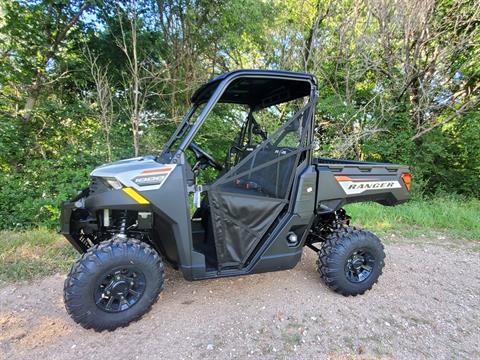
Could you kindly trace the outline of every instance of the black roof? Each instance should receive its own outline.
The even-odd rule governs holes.
[[[274,70],[238,70],[230,72],[224,73],[213,78],[199,88],[194,94],[191,99],[193,103],[201,103],[206,101],[210,98],[217,87],[223,80],[230,78],[231,82],[220,98],[219,102],[243,104],[256,108],[262,108],[310,95],[312,87],[316,84],[316,79],[312,74]]]

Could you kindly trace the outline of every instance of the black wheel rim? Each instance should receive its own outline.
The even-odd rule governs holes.
[[[113,269],[101,277],[95,289],[94,299],[97,306],[104,311],[114,313],[125,311],[129,309],[139,301],[145,291],[146,285],[145,276],[140,270],[133,266],[124,266]]]
[[[368,279],[371,275],[373,271],[375,263],[375,258],[371,252],[366,249],[360,249],[354,251],[347,259],[345,266],[345,273],[346,277],[350,282],[355,283],[359,283],[364,281]]]

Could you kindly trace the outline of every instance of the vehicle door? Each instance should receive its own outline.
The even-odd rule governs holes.
[[[213,225],[219,269],[232,268],[240,268],[246,265],[248,259],[268,230],[272,228],[281,214],[287,208],[297,166],[305,157],[306,151],[310,145],[308,140],[314,108],[312,100],[298,111],[275,132],[265,140],[252,152],[211,185],[208,194]]]

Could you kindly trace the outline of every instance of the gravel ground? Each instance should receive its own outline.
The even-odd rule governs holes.
[[[249,358],[288,359],[480,359],[480,255],[464,246],[458,246],[438,245],[419,245],[419,238],[417,244],[400,242],[386,246],[387,258],[384,273],[375,287],[363,296],[345,298],[330,291],[321,281],[315,270],[315,254],[306,248],[302,262],[293,270],[245,277],[194,282],[187,282],[176,271],[168,270],[165,290],[151,311],[140,320],[127,327],[111,332],[96,333],[77,326],[68,316],[63,308],[62,291],[64,275],[56,275],[31,284],[16,284],[0,287],[0,359],[159,359],[244,359]]]

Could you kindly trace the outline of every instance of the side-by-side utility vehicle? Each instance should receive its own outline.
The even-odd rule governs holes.
[[[408,167],[395,164],[314,158],[315,108],[318,94],[316,78],[309,74],[280,71],[241,70],[219,75],[200,87],[193,95],[191,107],[158,156],[146,156],[119,161],[98,167],[91,174],[91,184],[70,201],[63,203],[61,211],[61,232],[82,256],[72,267],[64,286],[64,299],[68,313],[82,326],[100,331],[124,326],[143,315],[157,299],[164,285],[164,262],[181,271],[186,280],[209,279],[291,269],[300,261],[305,245],[316,252],[318,272],[330,288],[344,296],[361,294],[370,289],[381,275],[385,254],[380,240],[370,232],[349,226],[349,217],[342,207],[347,203],[371,201],[386,205],[396,205],[409,199],[411,179]]]

